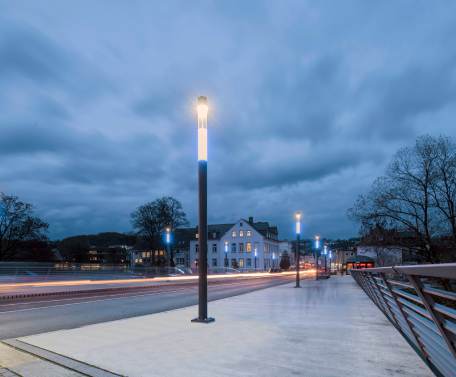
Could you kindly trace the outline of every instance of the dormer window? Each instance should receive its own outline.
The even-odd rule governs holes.
[[[241,228],[243,225],[242,221],[239,225]]]

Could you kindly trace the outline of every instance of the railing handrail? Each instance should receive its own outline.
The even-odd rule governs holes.
[[[419,275],[423,276],[436,277],[448,279],[456,279],[456,263],[449,263],[445,264],[421,265],[399,266],[384,267],[370,268],[364,269],[365,271],[379,273],[393,273],[411,275]]]
[[[449,264],[429,265],[399,266],[363,269],[350,269],[350,274],[373,302],[391,322],[437,376],[456,377],[456,294],[449,291],[455,290],[450,281],[456,279],[456,263]],[[428,283],[433,282],[441,285],[442,289],[431,288]],[[444,280],[435,280],[431,278],[439,278]]]

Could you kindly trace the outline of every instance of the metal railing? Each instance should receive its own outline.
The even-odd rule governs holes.
[[[158,277],[179,276],[185,277],[198,274],[198,268],[180,268],[154,267],[136,267],[132,268],[128,267],[103,265],[69,265],[62,264],[54,266],[8,266],[0,265],[0,283],[7,283],[41,282],[79,280],[106,280],[129,279],[154,278]],[[208,268],[208,275],[251,273],[264,273],[264,270],[248,268],[242,269],[235,269],[228,267],[222,267],[218,268]]]
[[[456,377],[456,292],[456,287],[452,280],[456,278],[456,264],[435,265],[401,266],[355,270],[349,270],[351,275],[370,298],[397,329],[436,375]]]

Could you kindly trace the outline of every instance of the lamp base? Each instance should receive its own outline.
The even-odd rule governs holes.
[[[203,319],[195,318],[191,320],[191,322],[200,323],[205,323],[207,324],[215,321],[215,318],[209,317],[210,318]]]
[[[292,287],[295,288],[301,288],[301,286],[294,286],[296,287]]]

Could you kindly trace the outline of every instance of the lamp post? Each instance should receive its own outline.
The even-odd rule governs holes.
[[[166,230],[166,235],[167,253],[167,260],[168,276],[170,276],[170,227],[167,227]]]
[[[324,249],[325,261],[325,274],[327,274],[327,247],[328,246],[324,245]]]
[[[225,263],[226,271],[227,273],[228,261],[228,241],[225,241]]]
[[[207,228],[207,112],[208,114],[207,98],[201,95],[198,99],[198,105],[197,109],[198,113],[198,189],[199,211],[199,222],[198,224],[199,234],[199,306],[198,317],[192,320],[192,322],[207,323],[214,321],[216,319],[208,317],[207,310],[207,239],[208,235]]]
[[[332,269],[331,271],[331,266],[332,254],[330,249],[329,252],[329,270],[331,275]]]
[[[316,239],[316,254],[315,252],[316,258],[315,257],[316,263],[316,280],[318,280],[319,276],[318,261],[319,253],[318,255],[319,243],[319,237],[317,234]]]
[[[297,219],[296,228],[297,237],[296,250],[296,284],[295,288],[300,288],[299,273],[299,269],[300,249],[300,220],[301,216],[300,212],[296,212],[296,221]]]
[[[275,253],[273,253],[273,259],[272,268],[272,272],[274,272],[275,260]]]
[[[257,249],[255,246],[254,253],[255,251],[254,258],[254,270],[256,270],[256,263],[257,253]]]

